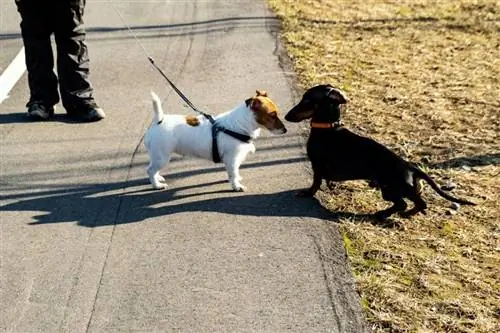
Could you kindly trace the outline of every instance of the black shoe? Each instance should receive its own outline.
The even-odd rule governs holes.
[[[105,118],[105,114],[103,110],[100,108],[96,106],[97,107],[91,107],[83,111],[75,112],[68,113],[69,116],[75,120],[83,122],[93,122],[101,120]]]
[[[35,120],[47,120],[53,116],[54,114],[54,107],[48,107],[41,102],[37,101],[33,101],[28,104],[28,108],[27,112],[29,117]]]

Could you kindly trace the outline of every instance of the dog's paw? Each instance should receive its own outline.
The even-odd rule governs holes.
[[[166,183],[166,180],[163,176],[159,175],[157,177],[157,181],[161,183]]]
[[[382,210],[377,212],[373,215],[376,220],[380,222],[384,222],[393,214],[388,210]]]
[[[426,211],[425,210],[413,209],[412,209],[407,211],[401,212],[398,214],[403,218],[410,218],[414,216],[419,213],[426,215]]]
[[[159,182],[155,184],[152,184],[153,188],[157,190],[164,190],[169,186],[165,183]]]
[[[339,184],[333,181],[328,181],[326,182],[327,188],[331,191],[333,191],[337,186]]]
[[[233,191],[236,192],[244,192],[246,189],[246,187],[242,185],[236,185],[238,186],[233,186]]]
[[[311,197],[315,194],[309,189],[304,189],[306,190],[302,190],[296,193],[296,196],[299,197]]]

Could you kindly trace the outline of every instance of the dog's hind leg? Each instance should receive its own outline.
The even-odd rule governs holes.
[[[414,202],[415,206],[413,208],[405,212],[401,212],[400,215],[403,217],[407,218],[417,214],[420,213],[426,214],[425,210],[427,206],[426,202],[420,197],[418,198],[409,198]]]
[[[386,219],[395,213],[399,213],[404,212],[407,208],[407,204],[402,196],[392,190],[391,190],[386,187],[382,189],[382,196],[385,200],[393,202],[393,206],[390,207],[384,210],[379,211],[374,214],[377,219],[382,220]]]
[[[147,173],[153,188],[158,189],[165,189],[167,185],[164,177],[159,174],[160,170],[166,166],[170,160],[171,155],[175,148],[175,142],[168,140],[156,140],[151,142],[147,147],[150,162],[147,168]]]
[[[147,173],[148,175],[153,188],[158,189],[165,189],[167,186],[164,176],[163,178],[159,173],[160,170],[164,167],[165,163],[164,161],[156,159],[152,159],[150,163],[147,168]]]
[[[149,152],[150,162],[147,168],[147,173],[153,188],[158,189],[165,189],[167,186],[165,178],[159,174],[160,170],[168,163],[170,158],[170,154],[160,154],[156,153],[155,154],[156,150],[152,150]]]
[[[407,198],[411,200],[414,204],[413,208],[407,211],[400,214],[403,217],[410,217],[420,212],[424,214],[427,207],[426,203],[421,196],[421,188],[420,184],[417,179],[414,187],[408,188],[409,192],[407,196]]]

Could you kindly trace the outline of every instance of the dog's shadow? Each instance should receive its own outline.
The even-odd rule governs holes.
[[[250,193],[237,193],[227,190],[218,190],[196,191],[201,187],[207,188],[226,182],[219,181],[210,183],[187,186],[161,191],[151,190],[144,180],[134,180],[134,181],[105,184],[97,184],[60,189],[48,189],[43,192],[32,193],[27,191],[3,196],[0,199],[11,202],[0,207],[4,211],[34,211],[43,213],[32,216],[32,221],[25,221],[32,225],[59,223],[76,223],[81,226],[96,227],[140,222],[153,218],[166,218],[175,214],[189,212],[215,212],[234,215],[265,217],[304,217],[317,218],[335,222],[344,219],[354,222],[366,222],[378,224],[372,215],[358,214],[347,212],[331,212],[324,208],[315,198],[296,198],[296,190],[289,190],[266,194]]]

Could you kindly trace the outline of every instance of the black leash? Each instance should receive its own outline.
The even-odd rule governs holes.
[[[155,63],[152,57],[148,56],[147,57],[149,61],[155,69],[157,69],[159,73],[163,76],[172,88],[191,109],[207,118],[213,125],[215,122],[214,118],[209,114],[205,113],[200,110],[181,92],[176,86],[164,73]]]
[[[129,32],[134,38],[136,42],[141,48],[144,54],[152,65],[166,80],[173,89],[187,104],[191,109],[207,118],[213,125],[214,121],[212,116],[203,112],[196,107],[194,105],[175,85],[164,73],[155,63],[152,57],[151,58],[142,43],[138,39],[135,33],[125,21],[123,17],[116,7],[111,3],[113,8],[120,18],[122,22]]]
[[[217,163],[221,162],[221,158],[219,152],[217,141],[217,136],[219,132],[224,133],[238,140],[246,143],[250,143],[252,141],[252,137],[232,131],[218,124],[211,115],[203,112],[196,107],[175,85],[164,73],[155,63],[153,59],[149,56],[147,57],[150,62],[159,72],[166,80],[172,88],[186,103],[192,110],[202,115],[209,120],[212,125],[212,157],[214,162]],[[161,125],[162,120],[157,123]]]
[[[149,56],[146,50],[130,27],[125,21],[120,12],[112,5],[114,9],[129,32],[134,38],[137,44],[141,47],[144,54],[155,69],[162,75],[172,88],[179,96],[191,109],[207,118],[212,125],[212,157],[214,162],[217,163],[221,162],[217,141],[217,136],[220,131],[238,140],[249,144],[254,139],[250,136],[238,133],[225,128],[216,122],[212,115],[206,113],[198,109],[176,86],[156,64],[151,56]],[[158,124],[162,124],[163,119],[158,122]]]
[[[212,125],[212,157],[214,162],[217,163],[221,162],[221,158],[219,152],[217,141],[217,136],[219,132],[224,133],[238,140],[246,143],[250,143],[253,138],[247,135],[238,133],[228,129],[218,124],[215,120],[212,115],[206,113],[198,109],[176,86],[164,73],[155,63],[153,59],[149,56],[146,56],[152,65],[166,80],[172,88],[186,103],[192,110],[202,115],[209,120]],[[157,123],[161,125],[162,120]]]

